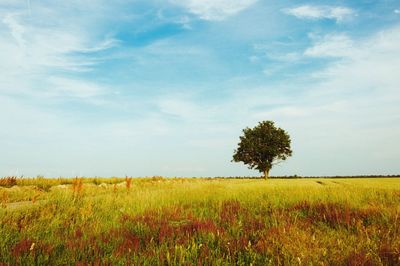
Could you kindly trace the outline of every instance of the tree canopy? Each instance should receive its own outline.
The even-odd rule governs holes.
[[[238,143],[238,147],[235,151],[233,157],[233,162],[242,162],[247,165],[251,169],[256,169],[263,173],[265,178],[268,178],[270,170],[272,166],[285,160],[293,154],[290,146],[291,142],[290,137],[286,131],[280,128],[275,126],[273,121],[263,121],[253,128],[248,128],[243,129],[243,136],[240,136],[240,142]]]

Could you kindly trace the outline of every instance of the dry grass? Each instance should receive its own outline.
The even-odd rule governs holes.
[[[130,190],[132,181],[132,177],[130,177],[126,176],[125,181],[126,183],[126,187],[128,191]]]
[[[17,185],[17,177],[15,176],[9,176],[1,178],[0,179],[0,186],[3,187],[11,187]]]

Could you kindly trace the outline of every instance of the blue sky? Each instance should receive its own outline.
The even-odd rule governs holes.
[[[323,1],[201,0],[126,1],[86,0],[55,1],[45,0],[0,0],[0,175],[91,176],[231,176],[259,175],[242,164],[230,162],[242,129],[255,126],[261,120],[272,120],[290,133],[294,154],[288,161],[272,169],[271,175],[327,175],[400,174],[400,1]]]

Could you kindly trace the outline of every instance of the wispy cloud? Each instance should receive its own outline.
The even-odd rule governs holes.
[[[69,97],[84,98],[88,98],[106,94],[107,93],[107,89],[93,82],[68,78],[56,77],[49,77],[47,80],[49,84],[48,87],[52,89],[49,92],[50,95],[60,97]]]
[[[21,48],[25,48],[26,44],[26,40],[23,37],[24,31],[25,33],[25,28],[20,24],[18,22],[16,18],[17,16],[17,14],[13,13],[15,14],[10,13],[12,14],[8,14],[4,17],[3,22],[5,25],[9,27],[10,31],[11,34],[15,41],[16,41],[17,45],[21,47]]]
[[[298,18],[305,19],[311,19],[315,20],[322,19],[331,19],[335,20],[339,22],[343,21],[355,15],[355,11],[351,8],[340,6],[329,6],[307,5],[303,5],[297,7],[284,9],[283,11],[287,14],[292,15]]]
[[[110,36],[94,39],[84,30],[77,29],[75,25],[67,24],[60,26],[49,23],[43,23],[35,18],[36,14],[31,16],[23,7],[18,10],[1,9],[0,13],[3,18],[0,22],[0,69],[2,73],[0,77],[0,91],[15,95],[28,95],[36,97],[60,96],[71,97],[78,99],[85,99],[105,94],[104,86],[99,85],[95,82],[73,77],[84,72],[91,72],[101,60],[95,54],[120,45],[119,41]],[[38,4],[36,12],[50,12],[50,17],[55,15],[56,11],[51,11]]]
[[[319,57],[339,57],[348,56],[358,52],[353,49],[353,44],[354,46],[352,39],[348,35],[344,34],[328,34],[321,38],[315,37],[317,36],[312,35],[312,39],[314,39],[314,45],[306,49],[304,53],[306,56]]]
[[[1,30],[3,37],[0,37],[2,45],[6,45],[15,50],[15,54],[21,55],[20,59],[24,61],[20,63],[27,68],[46,67],[58,68],[62,70],[69,70],[82,71],[87,70],[90,65],[94,63],[91,59],[87,57],[83,59],[73,53],[85,53],[96,52],[108,49],[118,44],[118,41],[112,38],[108,38],[94,43],[85,36],[84,32],[77,32],[67,28],[62,29],[49,27],[44,28],[30,24],[23,19],[24,14],[13,14],[7,14],[3,20],[3,22],[8,28]],[[12,39],[6,37],[10,34]],[[12,53],[7,56],[14,56]],[[47,36],[53,36],[50,38]]]
[[[230,16],[234,15],[247,8],[254,4],[258,0],[187,0],[172,0],[172,2],[187,9],[191,13],[195,15],[204,20],[216,21],[225,19]]]
[[[315,52],[314,56],[339,55],[345,56],[344,60],[332,63],[326,69],[317,72],[319,77],[326,78],[329,82],[331,88],[338,92],[340,89],[351,88],[354,90],[366,90],[370,89],[381,92],[379,97],[386,97],[389,92],[393,93],[392,97],[400,97],[395,91],[400,83],[400,77],[396,74],[400,68],[400,48],[397,43],[400,43],[400,26],[396,26],[389,29],[384,30],[368,38],[355,41],[348,40],[355,43],[346,47],[347,52],[338,52],[337,47],[329,45],[329,37],[327,45],[320,43],[317,47],[324,47],[327,49],[321,49],[320,53]]]

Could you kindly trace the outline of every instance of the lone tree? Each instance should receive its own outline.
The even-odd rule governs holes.
[[[238,147],[233,156],[233,162],[242,162],[247,165],[251,169],[256,169],[263,173],[266,180],[269,176],[269,172],[272,166],[285,160],[292,155],[292,151],[290,147],[291,140],[287,132],[280,128],[276,127],[272,121],[263,121],[253,128],[247,128],[243,129],[244,136],[240,136],[240,142],[238,143]]]

